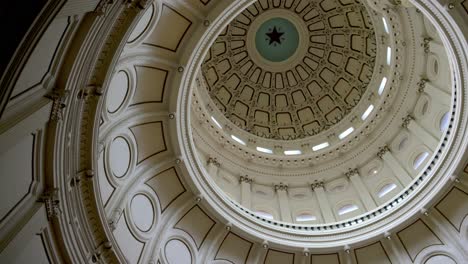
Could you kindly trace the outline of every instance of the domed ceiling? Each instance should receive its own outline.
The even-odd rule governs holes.
[[[326,130],[344,118],[357,105],[367,88],[372,77],[376,54],[376,39],[373,25],[365,6],[359,3],[348,1],[259,1],[254,3],[235,18],[216,39],[202,65],[202,72],[206,82],[206,86],[211,99],[224,116],[241,129],[264,138],[285,140],[303,138],[314,135]]]
[[[85,12],[92,1],[63,1],[40,16],[36,41],[24,43],[8,68],[6,92],[0,104],[5,105],[0,134],[0,166],[5,175],[2,186],[0,263],[137,263],[190,264],[253,263],[276,264],[319,263],[421,263],[432,264],[465,263],[468,258],[468,111],[468,66],[466,12],[459,1],[442,6],[438,1],[402,0],[362,1],[370,11],[377,42],[373,44],[367,28],[355,33],[366,40],[366,48],[353,52],[353,17],[359,13],[366,22],[363,7],[344,4],[342,0],[287,0],[283,3],[276,0],[229,0],[189,0],[167,1],[128,0],[124,6],[121,1],[101,1],[94,13]],[[230,90],[234,102],[256,102],[250,108],[273,113],[277,123],[277,98],[281,89],[291,109],[281,108],[292,115],[300,110],[293,91],[300,90],[310,100],[311,119],[327,119],[319,108],[321,99],[306,93],[311,82],[320,82],[323,95],[339,100],[329,107],[344,107],[333,89],[341,78],[356,87],[367,84],[363,77],[345,72],[350,62],[357,59],[360,63],[356,69],[370,74],[372,56],[363,52],[377,43],[375,70],[366,90],[349,114],[326,132],[299,140],[280,141],[255,136],[236,127],[214,107],[208,91],[225,86],[235,73],[243,81]],[[214,76],[220,80],[207,88],[199,68],[211,47],[204,70],[207,82]],[[331,27],[335,13],[348,23],[340,30]],[[346,37],[342,49],[333,46],[334,38],[341,31]],[[236,40],[247,57],[235,64]],[[260,92],[267,95],[272,108],[258,106]],[[42,65],[51,65],[43,77],[30,72]],[[326,35],[321,46],[310,41],[321,34]],[[327,140],[328,147],[318,151],[313,144]],[[246,87],[253,87],[249,100],[241,98]],[[333,54],[342,52],[343,60],[333,65]],[[316,71],[305,63],[305,57],[317,62]],[[314,21],[328,23],[318,31],[313,30]],[[321,59],[310,51],[320,46],[323,52]],[[250,61],[252,68],[241,75],[239,71]],[[58,51],[54,56],[43,53],[52,46]],[[332,133],[351,127],[347,136]],[[21,80],[34,84],[24,92]],[[335,72],[327,84],[326,69]],[[222,59],[230,66],[221,74]],[[245,35],[233,36],[234,31],[244,29]],[[262,85],[269,72],[271,85]],[[254,125],[262,120],[254,116],[250,122]],[[235,103],[223,105],[235,111]],[[271,148],[271,152],[262,151],[259,146]],[[219,33],[231,22],[220,38]]]
[[[258,1],[249,5],[232,20],[217,24],[216,30],[204,44],[206,55],[199,58],[195,86],[191,94],[190,123],[196,157],[201,167],[200,188],[217,194],[214,205],[235,207],[232,213],[260,225],[296,224],[295,228],[312,228],[301,224],[316,225],[330,224],[332,230],[339,221],[361,223],[392,208],[404,198],[397,195],[414,189],[413,184],[431,169],[427,165],[439,150],[439,144],[447,128],[441,118],[449,115],[450,95],[421,89],[421,76],[441,80],[439,86],[444,87],[451,82],[448,75],[430,73],[429,58],[433,55],[416,48],[421,45],[419,37],[431,31],[417,11],[412,14],[393,11],[377,6],[376,2],[350,3],[326,1]],[[447,64],[445,50],[441,45],[435,52],[439,58],[436,69]],[[233,203],[224,205],[225,200]]]

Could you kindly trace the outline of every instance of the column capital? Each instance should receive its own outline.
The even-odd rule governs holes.
[[[418,88],[418,92],[422,93],[423,92],[424,92],[426,85],[427,82],[429,82],[429,80],[425,78],[421,78],[421,79],[417,84]]]
[[[425,37],[424,39],[423,37],[423,43],[424,51],[425,53],[429,53],[430,51],[430,43],[433,39],[429,37]]]
[[[245,182],[251,184],[253,181],[254,180],[249,177],[247,176],[249,175],[242,175],[244,176],[240,176],[239,181],[239,183]]]
[[[52,218],[57,217],[61,214],[61,211],[59,205],[60,202],[58,194],[59,189],[55,188],[53,189],[46,189],[43,193],[38,199],[38,202],[40,202],[44,203],[46,210],[47,215],[47,219],[51,222]]]
[[[216,158],[210,157],[209,157],[207,161],[207,164],[212,164],[217,167],[221,166],[220,165],[220,164],[217,160]]]
[[[409,124],[413,119],[414,121],[414,117],[412,115],[408,114],[406,117],[402,118],[403,124],[402,122],[402,127],[405,128],[407,128]]]
[[[109,10],[109,6],[113,3],[113,0],[102,0],[104,1],[99,1],[99,3],[95,9],[94,13],[99,16],[101,16],[105,15],[108,11]]]
[[[67,106],[66,104],[66,100],[69,94],[70,93],[66,90],[53,90],[52,92],[44,96],[47,98],[53,101],[50,119],[54,121],[58,121],[63,120],[63,109]]]
[[[359,175],[359,170],[356,168],[349,168],[347,172],[345,172],[345,176],[348,178],[350,178],[350,177],[355,175]]]
[[[78,97],[78,99],[86,101],[87,100],[94,98],[100,97],[102,96],[104,92],[102,86],[97,84],[92,84],[94,85],[89,85],[80,89],[77,95]]]
[[[324,186],[324,182],[322,181],[315,181],[315,182],[311,184],[312,191],[313,190],[315,190],[317,188],[323,188]]]
[[[281,184],[274,185],[275,191],[287,191],[288,187],[288,185],[287,184],[279,183]]]
[[[381,160],[383,156],[383,155],[388,152],[390,152],[390,148],[386,145],[385,145],[381,147],[380,146],[378,153],[377,151],[377,155]]]

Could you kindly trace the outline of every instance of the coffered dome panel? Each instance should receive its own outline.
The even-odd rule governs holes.
[[[202,65],[202,71],[210,98],[224,116],[237,126],[257,136],[273,139],[299,139],[314,135],[326,130],[344,118],[357,105],[367,88],[372,77],[376,54],[376,42],[374,28],[365,6],[359,3],[352,3],[344,1],[304,1],[295,1],[255,2],[233,20],[216,39]]]

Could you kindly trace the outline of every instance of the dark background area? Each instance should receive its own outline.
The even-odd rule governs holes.
[[[0,29],[2,33],[2,40],[0,46],[0,76],[3,74],[15,51],[26,34],[29,28],[45,6],[49,0],[9,0],[1,2],[0,11]]]

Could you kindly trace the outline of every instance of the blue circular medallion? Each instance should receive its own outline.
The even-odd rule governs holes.
[[[273,18],[266,21],[260,26],[256,33],[255,39],[256,47],[261,56],[266,59],[273,62],[281,62],[286,60],[293,56],[299,45],[299,34],[293,23],[286,19],[277,17],[278,18]]]

